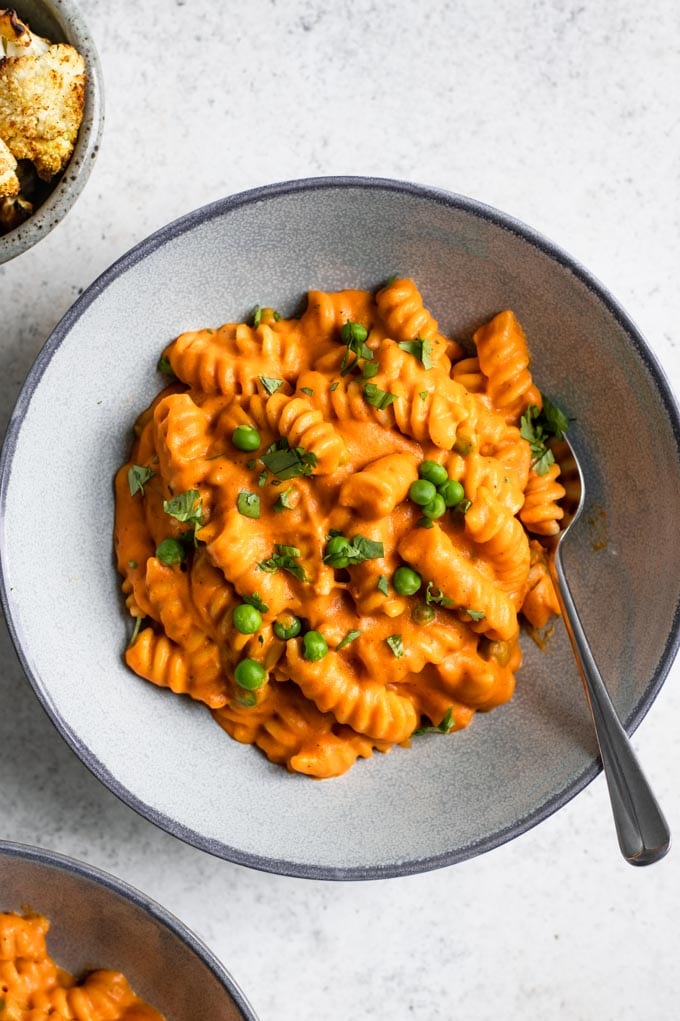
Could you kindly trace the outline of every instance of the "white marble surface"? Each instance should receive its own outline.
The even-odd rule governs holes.
[[[193,207],[252,186],[308,175],[358,173],[410,179],[459,191],[500,207],[554,238],[610,287],[640,326],[679,393],[679,177],[680,10],[675,0],[588,2],[580,0],[427,0],[364,0],[322,4],[319,0],[119,0],[81,0],[103,61],[107,90],[107,121],[102,152],[85,192],[64,223],[32,251],[0,269],[0,411],[3,427],[29,366],[54,325],[80,291],[131,244]],[[307,882],[260,874],[213,859],[155,829],[117,801],[75,759],[37,705],[3,630],[0,640],[0,828],[4,837],[45,845],[87,860],[144,889],[191,925],[230,967],[264,1021],[407,1019],[622,1021],[677,1019],[678,851],[650,870],[634,870],[619,860],[602,776],[561,812],[515,841],[471,862],[422,876],[363,884]],[[679,661],[634,739],[674,830],[680,834]]]

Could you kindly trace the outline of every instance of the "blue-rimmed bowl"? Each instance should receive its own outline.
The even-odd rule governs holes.
[[[677,650],[680,597],[680,544],[677,539],[680,486],[679,418],[665,379],[637,329],[610,294],[561,250],[508,216],[468,199],[420,186],[384,180],[341,178],[293,182],[251,191],[198,210],[153,235],[117,262],[80,297],[46,344],[26,382],[10,424],[0,467],[0,548],[3,601],[19,656],[43,706],[83,762],[119,797],[157,824],[201,848],[245,865],[305,877],[364,879],[421,871],[460,861],[515,837],[559,808],[599,772],[595,741],[573,659],[561,623],[543,652],[528,637],[514,700],[451,737],[429,736],[357,765],[343,778],[322,782],[285,774],[255,750],[228,739],[204,708],[137,680],[122,663],[126,624],[111,554],[113,472],[127,457],[132,422],[163,384],[154,369],[163,345],[184,329],[242,319],[258,302],[291,314],[308,288],[375,287],[393,272],[414,277],[444,331],[462,337],[502,308],[513,307],[528,334],[536,381],[573,419],[571,434],[585,465],[589,504],[564,557],[576,601],[617,709],[630,732],[650,708]]]
[[[13,259],[37,243],[59,224],[69,211],[82,191],[89,177],[99,150],[104,121],[104,93],[102,69],[96,48],[80,9],[73,0],[12,0],[7,6],[13,8],[35,33],[55,43],[63,42],[71,44],[83,56],[87,78],[83,118],[72,155],[63,172],[56,176],[44,190],[42,200],[33,213],[25,222],[0,238],[0,263]]]
[[[256,1021],[256,1016],[236,983],[220,962],[185,925],[148,897],[117,879],[89,865],[45,849],[0,841],[0,911],[33,911],[51,920],[47,941],[48,952],[57,964],[76,975],[100,968],[122,971],[136,993],[171,1021],[196,1021],[199,1017],[215,1021]]]

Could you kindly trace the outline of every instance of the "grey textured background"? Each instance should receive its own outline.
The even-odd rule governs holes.
[[[230,3],[83,0],[82,8],[101,53],[107,85],[107,122],[102,151],[87,188],[64,223],[35,249],[0,269],[0,412],[3,426],[29,366],[50,331],[78,293],[131,244],[188,209],[247,187],[311,174],[352,173],[400,177],[459,191],[500,207],[546,233],[589,267],[616,294],[647,336],[678,392],[679,134],[676,97],[680,88],[680,15],[674,0],[654,0],[642,10],[633,0],[616,0],[606,5],[568,2],[352,3],[235,1]],[[602,777],[555,817],[511,844],[455,868],[401,880],[355,885],[311,883],[260,874],[211,859],[154,829],[115,800],[74,758],[39,709],[3,632],[0,651],[0,815],[4,835],[82,857],[144,889],[193,927],[230,968],[264,1021],[365,1019],[550,1019],[632,1021],[642,1014],[659,1021],[677,1017],[675,936],[680,885],[676,854],[643,872],[619,861]],[[675,830],[680,831],[677,785],[680,762],[678,665],[634,739]]]

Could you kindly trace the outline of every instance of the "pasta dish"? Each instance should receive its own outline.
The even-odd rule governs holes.
[[[140,677],[207,704],[219,724],[237,741],[257,745],[271,761],[319,779],[343,774],[356,761],[427,731],[447,733],[466,727],[477,710],[488,710],[509,700],[520,661],[519,614],[538,629],[559,611],[540,537],[558,532],[563,490],[549,442],[566,428],[565,416],[534,386],[525,334],[511,311],[503,311],[475,332],[470,352],[442,334],[412,280],[394,278],[378,291],[311,292],[301,318],[284,319],[273,309],[256,307],[252,322],[186,332],[166,347],[158,366],[173,379],[137,420],[131,458],[116,474],[115,546],[126,604],[137,625],[124,659]]]
[[[59,967],[48,954],[45,939],[50,923],[46,918],[36,915],[23,916],[12,913],[0,913],[0,1021],[40,1021],[45,1018],[60,1021],[163,1021],[162,1016],[136,996],[121,973],[107,970],[93,971],[80,982]]]

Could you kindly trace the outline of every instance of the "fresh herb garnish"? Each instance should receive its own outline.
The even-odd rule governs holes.
[[[329,392],[333,392],[337,389],[339,385],[339,381],[335,381],[330,385],[329,390]]]
[[[284,481],[295,477],[311,475],[318,462],[316,455],[311,452],[307,452],[301,447],[289,448],[286,440],[285,448],[278,445],[274,449],[270,448],[261,458],[267,469],[280,480]]]
[[[194,542],[198,530],[203,523],[202,500],[198,490],[192,489],[175,496],[169,501],[163,500],[163,511],[180,522],[194,525]]]
[[[260,495],[246,490],[241,490],[237,497],[237,508],[240,514],[247,517],[255,519],[259,519],[260,515]]]
[[[260,598],[257,592],[256,592],[249,596],[245,595],[241,597],[242,601],[255,608],[261,613],[267,613],[269,608]]]
[[[427,605],[435,604],[444,607],[452,607],[454,604],[453,600],[446,596],[444,594],[441,589],[437,588],[436,591],[433,587],[433,581],[428,581],[425,594],[425,600]]]
[[[380,592],[386,596],[390,595],[389,594],[389,585],[387,577],[385,575],[381,575],[378,580],[377,584],[377,588]]]
[[[129,560],[128,562],[128,566],[132,569],[136,569],[138,565],[136,561],[134,560]]]
[[[428,395],[428,391],[422,391],[418,394],[423,402],[427,401]]]
[[[532,456],[532,466],[538,475],[545,475],[555,460],[554,455],[547,442],[551,436],[561,441],[568,427],[568,420],[564,413],[551,402],[547,397],[543,397],[543,410],[539,409],[536,405],[529,405],[521,418],[520,427],[520,435],[529,442]]]
[[[396,274],[393,274],[388,277],[383,289],[386,289],[390,287],[395,283],[398,278]]]
[[[372,359],[368,359],[364,361],[362,368],[362,374],[361,378],[365,380],[375,377],[379,371],[379,365],[378,361]]]
[[[279,570],[285,570],[298,580],[304,582],[309,581],[302,565],[295,562],[301,555],[299,548],[280,544],[275,544],[275,552],[271,557],[258,563],[258,568],[269,573],[275,573]]]
[[[360,535],[356,535],[350,540],[344,540],[341,545],[337,540],[337,536],[332,537],[330,541],[335,543],[326,553],[323,559],[325,563],[334,568],[350,567],[367,560],[380,558],[384,556],[384,547],[382,542],[374,541]]]
[[[366,383],[363,388],[364,399],[371,405],[379,410],[383,410],[388,407],[391,403],[397,399],[397,395],[391,393],[383,390],[376,385],[371,383]]]
[[[133,464],[128,470],[128,483],[131,496],[133,496],[140,491],[144,496],[144,485],[156,474],[153,470],[145,466]]]
[[[274,394],[283,384],[285,380],[270,377],[260,376],[258,378],[264,388],[269,395]]]
[[[418,337],[416,340],[399,342],[398,347],[408,353],[412,355],[422,362],[424,369],[429,370],[433,365],[431,356],[432,346],[430,341],[426,339]]]
[[[474,621],[479,621],[485,618],[485,614],[484,611],[480,611],[469,609],[464,610],[470,617]]]
[[[253,326],[256,330],[258,328],[261,322],[262,314],[262,308],[259,304],[254,307],[253,314]]]
[[[277,499],[273,504],[273,508],[276,513],[280,513],[288,509],[294,509],[294,505],[290,501],[290,494],[295,492],[295,487],[292,486],[281,492]]]
[[[404,656],[404,651],[403,642],[401,634],[395,634],[387,637],[385,640],[396,659]]]
[[[443,717],[439,725],[426,725],[414,730],[412,736],[417,736],[428,733],[435,733],[448,734],[453,730],[455,723],[453,716],[453,707],[449,707]]]
[[[344,648],[352,642],[361,635],[361,630],[350,630],[343,638],[337,646],[335,651],[338,651]]]
[[[258,486],[261,488],[265,486],[267,481],[267,472],[263,470],[258,477]]]
[[[348,321],[341,328],[341,340],[347,347],[340,367],[341,375],[345,375],[356,366],[360,358],[371,359],[373,353],[365,342],[368,336],[368,331],[362,324]],[[354,354],[354,359],[350,362],[350,354]]]
[[[132,635],[128,644],[130,647],[134,644],[138,636],[145,618],[141,617],[137,617],[135,620],[135,624]]]
[[[300,390],[304,393],[310,397],[314,395],[314,391],[312,388],[306,387],[301,387]]]

